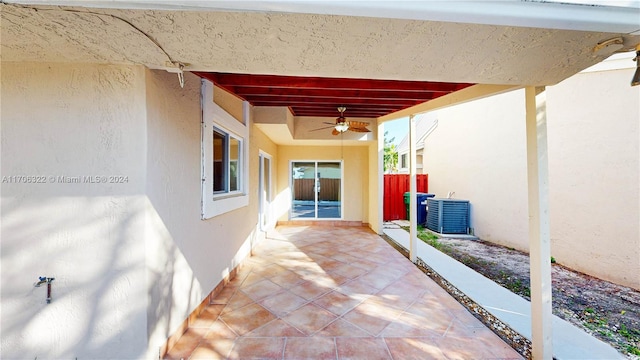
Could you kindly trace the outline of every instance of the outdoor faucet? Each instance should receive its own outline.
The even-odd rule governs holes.
[[[34,283],[34,287],[39,287],[46,282],[47,286],[47,304],[51,303],[51,282],[56,279],[55,278],[43,277],[39,277],[39,281],[38,281]]]

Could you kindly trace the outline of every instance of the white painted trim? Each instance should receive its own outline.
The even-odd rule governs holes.
[[[273,157],[268,153],[260,149],[259,150],[259,162],[260,160],[259,168],[264,172],[264,167],[262,161],[263,158],[269,160],[269,171],[267,175],[269,179],[269,192],[268,190],[269,198],[265,201],[267,201],[267,210],[259,208],[259,224],[261,231],[267,231],[275,228],[276,220],[276,216],[274,216],[273,207],[273,192],[274,188],[273,179]],[[262,182],[263,174],[259,171],[259,195],[259,206],[263,206],[262,199],[262,193],[261,193],[263,185]],[[268,219],[267,223],[263,227],[263,220],[260,216],[262,215],[261,212],[266,212]]]
[[[544,88],[526,87],[525,91],[528,194],[529,224],[530,279],[531,284],[531,316],[532,358],[537,359],[549,359],[553,358],[552,339],[552,300],[551,277],[551,264],[550,260],[551,252],[549,218],[547,141],[546,112],[546,101]]]
[[[143,9],[185,11],[239,11],[320,14],[450,22],[571,30],[607,32],[626,34],[639,32],[638,20],[640,16],[640,8],[634,3],[622,6],[586,5],[563,2],[557,3],[538,1],[506,0],[500,1],[397,1],[289,0],[241,1],[197,1],[181,0],[177,1],[163,0],[136,1],[130,0],[91,1],[75,0],[5,0],[5,2],[31,5],[76,6],[96,8]]]
[[[378,232],[379,234],[383,234],[384,222],[384,136],[378,136],[377,143],[377,194],[377,219],[369,219],[370,226],[372,226],[373,230]],[[384,124],[380,122],[377,122],[378,130],[378,134],[384,134]],[[370,192],[372,188],[370,185]]]
[[[202,108],[201,133],[202,191],[201,214],[203,221],[248,205],[249,201],[248,189],[249,185],[249,134],[249,127],[243,124],[251,123],[248,117],[249,112],[244,109],[242,123],[229,114],[213,101],[213,95],[214,87],[212,82],[202,78],[201,83],[201,100]],[[213,188],[213,166],[207,166],[213,158],[212,150],[213,146],[212,132],[214,127],[227,131],[242,140],[242,158],[243,164],[239,191],[222,194],[212,194],[209,190]],[[242,106],[247,107],[246,103]]]
[[[345,193],[344,189],[345,179],[345,170],[344,161],[342,158],[340,161],[341,179],[340,183],[341,187],[340,192],[340,220],[344,220],[345,216],[344,211],[344,207]]]
[[[379,123],[398,119],[409,116],[449,107],[476,100],[522,88],[522,85],[497,85],[477,84],[441,97],[404,109],[378,118]]]
[[[422,137],[418,139],[418,144],[422,144],[420,145],[422,146],[417,149],[423,148],[426,141],[426,137],[427,139],[431,133],[438,127],[439,122],[437,118],[434,120],[434,124],[426,131]]]
[[[410,240],[409,257],[411,261],[415,263],[417,259],[417,197],[416,195],[417,191],[416,170],[416,120],[414,115],[409,115],[409,163],[410,185]]]

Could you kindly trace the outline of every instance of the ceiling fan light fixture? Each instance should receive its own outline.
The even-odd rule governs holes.
[[[344,112],[346,111],[346,107],[344,106],[340,106],[336,109],[339,111],[340,115],[336,120],[335,130],[339,132],[340,133],[346,132],[349,128],[349,124],[346,122],[346,118],[344,116]]]
[[[341,133],[346,131],[349,129],[349,125],[345,122],[340,122],[335,125],[335,130]]]

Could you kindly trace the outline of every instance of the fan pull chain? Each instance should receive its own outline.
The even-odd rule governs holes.
[[[341,160],[344,161],[343,152],[343,146],[344,148],[343,144],[344,132],[341,132]]]

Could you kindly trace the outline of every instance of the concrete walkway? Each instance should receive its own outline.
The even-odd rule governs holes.
[[[417,256],[444,278],[478,304],[526,338],[531,340],[531,307],[530,302],[502,287],[491,280],[481,275],[470,268],[421,241],[417,241]],[[553,351],[555,359],[624,359],[624,357],[612,347],[569,323],[554,315],[553,320]],[[395,226],[383,229],[385,234],[404,247],[409,249],[409,232]]]

